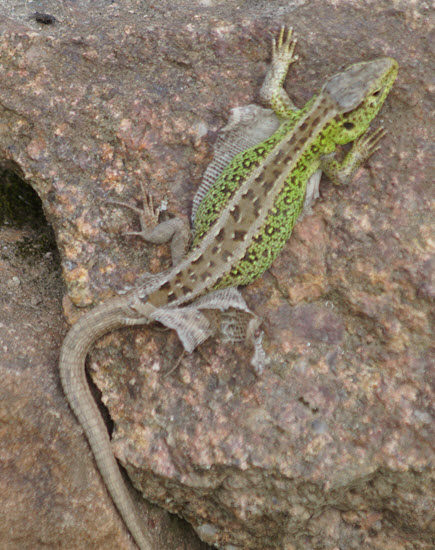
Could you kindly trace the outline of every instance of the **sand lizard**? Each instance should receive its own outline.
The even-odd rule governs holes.
[[[259,372],[265,364],[258,319],[248,308],[236,287],[254,281],[269,267],[286,242],[300,213],[317,197],[321,171],[337,184],[349,182],[358,167],[378,149],[378,143],[385,133],[382,128],[370,134],[369,125],[380,109],[397,76],[398,64],[393,58],[386,57],[356,64],[328,80],[319,93],[300,110],[295,107],[282,87],[290,64],[298,58],[293,54],[296,42],[283,26],[277,41],[273,40],[272,62],[260,92],[261,99],[273,110],[252,106],[235,110],[225,132],[228,141],[217,146],[214,160],[205,173],[203,183],[193,201],[193,238],[190,249],[186,251],[186,224],[174,219],[157,224],[158,212],[154,210],[151,200],[145,196],[143,210],[121,203],[139,212],[142,228],[140,234],[145,240],[158,244],[172,239],[173,266],[123,295],[109,300],[82,316],[67,334],[61,351],[60,374],[66,396],[86,434],[105,484],[127,527],[141,550],[151,550],[150,536],[142,529],[111,449],[108,432],[88,387],[85,375],[85,358],[93,342],[106,333],[121,327],[159,322],[176,330],[186,351],[190,352],[213,333],[215,327],[206,312],[218,313],[221,319],[220,329],[228,339],[251,337],[255,346],[253,365]],[[341,164],[334,158],[336,146],[352,142],[352,147]]]

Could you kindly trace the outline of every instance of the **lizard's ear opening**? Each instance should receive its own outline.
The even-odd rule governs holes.
[[[339,123],[341,130],[340,129],[341,134],[339,138],[337,139],[337,143],[343,144],[348,143],[353,140],[358,138],[367,128],[365,124],[360,119],[359,113],[357,109],[343,114]]]

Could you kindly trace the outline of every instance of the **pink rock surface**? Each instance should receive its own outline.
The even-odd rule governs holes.
[[[156,272],[168,266],[168,248],[154,248],[120,234],[138,226],[130,213],[106,204],[106,200],[139,200],[142,180],[157,202],[167,198],[170,212],[188,217],[192,197],[210,157],[215,133],[224,124],[230,108],[254,101],[270,54],[270,34],[283,23],[291,23],[298,35],[300,59],[289,76],[287,89],[300,107],[329,77],[352,62],[392,54],[401,66],[398,80],[377,121],[389,130],[378,153],[362,168],[350,186],[337,189],[325,180],[312,214],[303,219],[272,269],[243,292],[250,306],[263,319],[270,365],[259,379],[252,372],[249,347],[209,340],[165,378],[182,353],[176,334],[149,327],[111,333],[97,343],[89,368],[114,422],[114,451],[146,499],[187,519],[204,541],[226,549],[430,549],[433,532],[433,422],[431,418],[433,363],[430,317],[433,297],[433,233],[430,222],[432,190],[429,81],[428,20],[423,5],[386,8],[386,4],[350,2],[295,7],[284,1],[238,11],[227,5],[206,6],[203,1],[144,7],[142,2],[111,3],[97,1],[91,6],[51,6],[56,23],[43,26],[18,7],[9,8],[0,26],[0,159],[16,170],[38,192],[57,239],[67,291],[64,306],[70,322],[78,316],[75,306],[91,306],[137,280],[145,270]],[[1,445],[21,460],[5,461],[9,477],[15,467],[16,493],[0,491],[5,518],[0,525],[2,548],[94,548],[104,540],[104,548],[132,548],[101,484],[84,441],[78,439],[80,432],[64,401],[53,369],[48,401],[43,400],[47,382],[16,385],[17,359],[4,358],[16,368],[5,384],[5,430],[0,433]],[[19,491],[31,473],[49,485],[38,483],[31,498],[23,499]],[[18,533],[26,515],[35,518],[35,509],[44,514],[20,540]],[[42,445],[28,421],[31,416],[42,436]],[[28,362],[37,360],[29,347]]]

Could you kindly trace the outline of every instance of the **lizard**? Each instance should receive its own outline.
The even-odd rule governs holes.
[[[151,536],[143,529],[111,448],[109,434],[87,384],[85,370],[86,356],[93,343],[104,334],[122,327],[151,324],[156,321],[176,330],[185,350],[189,353],[218,330],[230,341],[249,337],[254,344],[253,366],[260,373],[265,361],[259,320],[249,309],[237,287],[251,283],[269,267],[290,236],[296,220],[318,195],[320,176],[323,171],[335,185],[349,184],[356,171],[379,147],[378,142],[386,134],[382,127],[372,133],[370,125],[382,106],[397,76],[398,64],[394,58],[384,57],[354,64],[328,80],[317,94],[299,111],[282,88],[290,65],[299,58],[294,53],[296,42],[291,29],[282,27],[277,39],[272,39],[272,61],[259,94],[268,109],[252,105],[234,112],[226,129],[228,141],[217,146],[214,158],[193,201],[193,237],[188,249],[189,231],[184,221],[174,218],[158,223],[159,211],[145,192],[142,209],[127,203],[110,201],[138,213],[142,231],[131,233],[155,244],[171,241],[173,267],[149,278],[120,295],[109,299],[83,315],[69,330],[62,346],[60,357],[60,377],[65,395],[84,431],[107,489],[127,528],[140,550],[153,550]],[[354,142],[341,163],[335,157],[337,147]],[[212,321],[217,315],[221,320],[219,325]]]

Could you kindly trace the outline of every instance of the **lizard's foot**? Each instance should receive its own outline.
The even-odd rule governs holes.
[[[277,73],[282,73],[286,75],[290,64],[298,60],[299,56],[294,54],[295,46],[296,48],[297,38],[292,38],[293,30],[290,26],[287,32],[287,37],[284,39],[286,27],[282,25],[278,39],[278,44],[274,37],[272,40],[272,63]]]
[[[379,141],[387,134],[383,127],[378,128],[378,129],[371,133],[367,131],[363,134],[356,140],[354,142],[352,146],[351,152],[358,160],[361,165],[364,162],[378,150],[381,148],[378,145]]]
[[[347,185],[352,179],[359,167],[372,155],[379,149],[378,142],[386,135],[385,128],[381,127],[369,134],[369,130],[365,132],[353,142],[352,147],[346,156],[344,160],[340,163],[335,160],[335,153],[325,155],[321,160],[321,169],[335,185]]]
[[[278,39],[272,38],[272,62],[268,70],[260,92],[260,97],[265,104],[271,107],[278,116],[286,118],[292,117],[297,109],[283,88],[283,84],[287,74],[290,64],[297,60],[298,56],[293,54],[298,40],[292,37],[293,29],[289,28],[286,34],[286,27],[282,26],[280,32]]]
[[[107,203],[127,208],[138,214],[141,227],[141,231],[137,232],[125,232],[124,235],[131,236],[139,236],[147,240],[147,236],[153,228],[158,225],[158,218],[160,213],[160,209],[154,207],[153,203],[152,196],[144,191],[143,194],[143,205],[141,209],[131,204],[120,201],[108,200]]]
[[[154,208],[152,197],[142,187],[143,193],[143,207],[139,208],[128,203],[117,201],[107,201],[108,203],[127,208],[138,214],[141,228],[141,231],[135,231],[125,232],[124,235],[131,236],[139,236],[147,242],[155,244],[163,244],[171,241],[171,253],[173,265],[177,264],[184,256],[188,248],[190,240],[190,229],[187,221],[180,218],[172,218],[160,223],[158,221],[160,211],[166,207]]]

